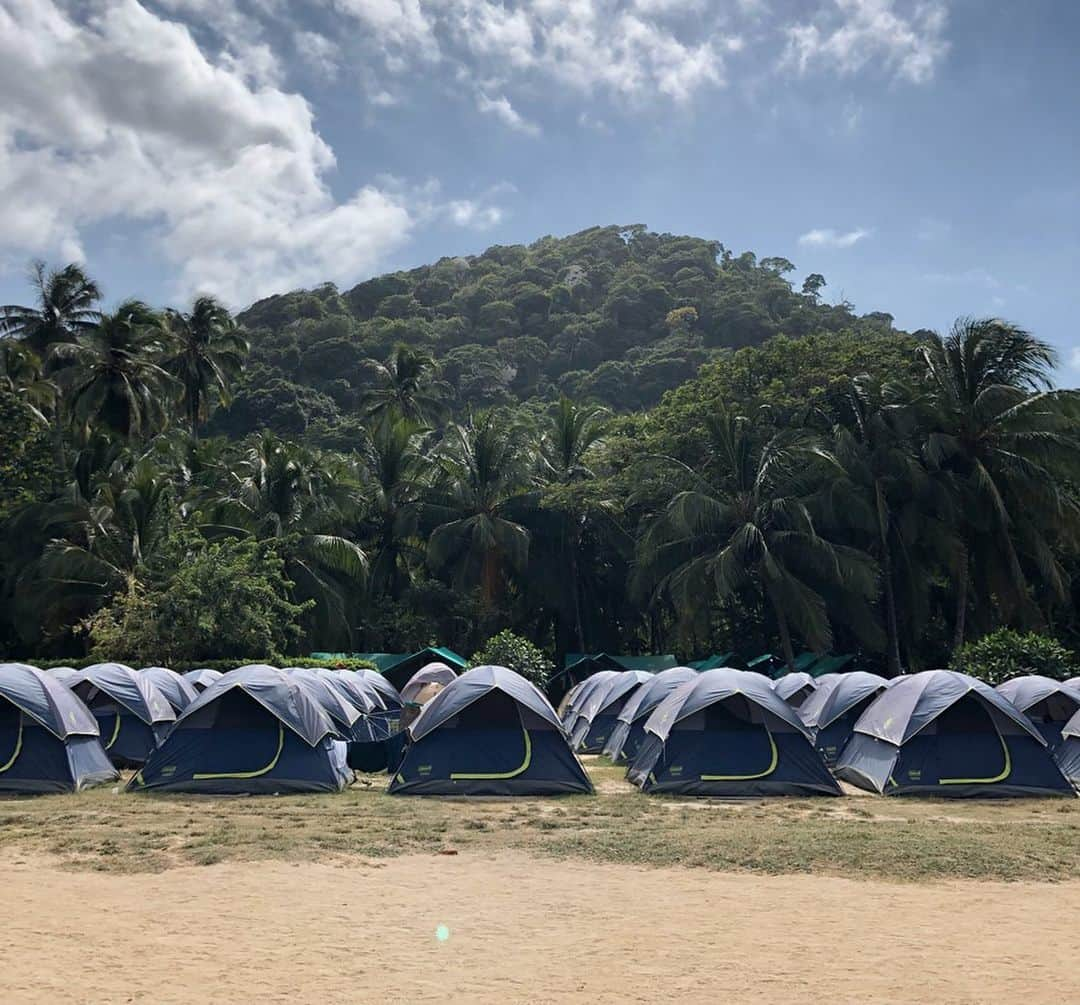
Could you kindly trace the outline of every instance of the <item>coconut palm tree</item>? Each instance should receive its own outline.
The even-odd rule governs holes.
[[[560,398],[539,441],[540,477],[546,488],[540,505],[544,512],[535,523],[537,531],[546,523],[542,516],[553,516],[556,527],[545,527],[537,542],[542,546],[534,551],[536,563],[544,567],[535,578],[553,589],[547,591],[547,602],[558,608],[568,608],[578,652],[586,650],[582,608],[583,587],[580,558],[583,537],[589,532],[611,532],[609,516],[613,508],[610,500],[595,498],[595,494],[582,491],[583,483],[595,481],[589,454],[603,438],[607,410],[597,406],[578,405],[564,395]]]
[[[31,282],[36,292],[36,302],[31,306],[9,305],[0,307],[0,336],[19,339],[42,359],[54,343],[74,341],[79,335],[90,331],[97,325],[101,315],[95,306],[102,296],[99,289],[78,264],[70,264],[61,269],[48,269],[43,261],[34,261],[31,267]]]
[[[411,420],[388,414],[370,430],[361,445],[359,455],[363,483],[368,486],[365,517],[361,523],[363,539],[370,542],[371,558],[370,584],[373,593],[387,595],[396,600],[412,578],[412,564],[423,557],[423,541],[418,535],[426,463],[417,449],[426,428]]]
[[[70,264],[60,269],[48,269],[43,261],[34,261],[31,266],[30,279],[36,294],[35,304],[29,306],[11,305],[0,307],[0,339],[15,339],[41,362],[41,377],[46,380],[52,377],[61,364],[49,351],[53,346],[74,341],[81,335],[92,330],[102,317],[96,306],[102,296],[97,284],[87,276],[80,265]],[[67,464],[64,436],[66,423],[65,402],[63,396],[52,394],[50,405],[54,491],[58,491],[65,476]]]
[[[436,378],[436,362],[429,353],[400,343],[386,362],[370,359],[365,363],[375,372],[378,384],[364,394],[363,405],[368,416],[379,419],[388,411],[393,411],[402,417],[418,423],[426,423],[445,415],[453,392],[449,385]]]
[[[919,350],[934,407],[933,425],[925,441],[924,455],[930,468],[946,473],[953,481],[963,549],[954,573],[955,596],[954,647],[965,641],[968,609],[973,584],[977,584],[985,610],[996,601],[1005,617],[1037,620],[1025,566],[1035,571],[1053,601],[1067,602],[1067,579],[1053,544],[1055,533],[1075,538],[1078,524],[1076,504],[1063,487],[1066,479],[1080,478],[1080,439],[1077,435],[1078,392],[1054,390],[1050,379],[1058,358],[1053,348],[1021,328],[998,319],[961,318],[946,337],[935,336]]]
[[[820,484],[821,463],[836,464],[808,439],[782,432],[758,448],[749,419],[721,408],[705,420],[711,446],[708,459],[699,471],[671,457],[660,458],[687,487],[678,490],[644,533],[639,546],[639,559],[659,594],[666,594],[678,610],[694,610],[710,592],[723,602],[758,586],[773,609],[787,666],[794,668],[793,630],[815,651],[826,651],[833,641],[828,602],[869,601],[877,592],[874,564],[864,553],[829,542],[817,532],[808,502]]]
[[[315,600],[311,629],[324,638],[328,633],[351,640],[352,629],[348,615],[349,588],[365,584],[369,565],[367,554],[356,542],[334,531],[346,524],[359,504],[359,492],[345,461],[281,440],[268,430],[254,436],[231,473],[231,490],[209,507],[203,529],[208,535],[227,534],[279,540],[287,571],[299,600]]]
[[[130,300],[120,304],[114,312],[102,315],[97,324],[81,333],[78,342],[55,344],[50,351],[50,359],[66,365],[58,378],[70,409],[71,421],[87,433],[91,428],[106,431],[123,439],[144,439],[166,424],[168,413],[167,404],[174,381],[161,365],[168,343],[168,334],[159,315],[141,301]]]
[[[212,296],[200,296],[195,300],[190,313],[169,309],[165,315],[165,324],[170,337],[170,345],[162,366],[179,382],[181,389],[181,404],[191,435],[197,439],[200,425],[207,419],[211,397],[215,392],[226,405],[230,400],[230,385],[240,373],[248,347],[229,311]]]
[[[833,525],[844,528],[847,537],[866,549],[878,562],[881,575],[881,606],[887,637],[887,665],[889,677],[902,673],[901,637],[904,626],[909,649],[928,616],[928,590],[937,562],[957,556],[959,543],[950,527],[948,499],[940,479],[935,479],[922,465],[917,449],[926,407],[911,388],[895,382],[882,382],[864,374],[849,380],[838,395],[840,421],[834,426],[830,452],[839,465],[822,493]]]
[[[520,428],[493,411],[486,411],[449,427],[428,509],[435,526],[428,539],[428,562],[436,572],[451,570],[454,583],[463,588],[479,584],[483,606],[492,610],[508,570],[523,571],[528,559],[530,535],[513,511],[524,509],[531,459]]]

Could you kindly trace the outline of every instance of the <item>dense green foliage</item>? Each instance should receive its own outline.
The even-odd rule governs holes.
[[[504,630],[491,637],[480,650],[474,654],[471,661],[474,666],[503,666],[515,671],[543,689],[554,669],[554,664],[540,649],[527,639],[521,637],[508,630]]]
[[[951,668],[978,677],[994,686],[1017,676],[1035,674],[1058,680],[1068,680],[1080,673],[1080,666],[1074,653],[1054,640],[1033,632],[1023,634],[1007,629],[999,629],[976,641],[965,644],[954,655]]]
[[[506,630],[559,661],[566,651],[778,652],[789,659],[802,648],[858,651],[886,673],[944,665],[964,643],[1001,627],[1049,632],[1076,646],[1080,460],[1077,392],[1053,389],[1054,351],[1031,334],[1000,320],[960,320],[950,334],[897,332],[890,316],[821,303],[816,274],[796,291],[785,278],[791,262],[732,255],[717,242],[608,227],[375,278],[343,294],[329,286],[267,299],[234,319],[216,301],[200,297],[188,312],[156,311],[134,300],[100,313],[97,288],[78,266],[34,272],[35,304],[2,309],[0,349],[0,651],[20,656],[77,658],[87,650],[153,662],[303,651],[411,651],[436,642],[469,653]]]

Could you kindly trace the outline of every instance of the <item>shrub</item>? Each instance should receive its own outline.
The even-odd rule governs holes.
[[[1068,679],[1078,673],[1076,655],[1054,639],[1034,633],[1023,634],[1007,629],[1000,629],[962,647],[953,657],[951,668],[978,678],[994,686],[1017,676],[1036,674],[1060,680]]]
[[[528,640],[516,635],[507,629],[488,639],[486,643],[472,658],[473,666],[494,665],[506,667],[520,674],[540,688],[544,688],[555,666],[541,650]]]

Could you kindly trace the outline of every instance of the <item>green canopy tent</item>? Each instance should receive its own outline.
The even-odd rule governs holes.
[[[737,654],[733,651],[729,651],[724,653],[714,653],[703,659],[691,662],[687,664],[691,669],[702,671],[727,667],[738,669],[734,665],[738,658]]]
[[[388,666],[378,666],[381,672],[400,692],[415,673],[431,662],[440,662],[451,668],[457,675],[468,669],[468,659],[445,647],[428,647],[403,657]]]

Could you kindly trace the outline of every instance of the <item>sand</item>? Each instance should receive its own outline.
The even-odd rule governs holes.
[[[490,857],[472,854],[327,864],[233,863],[130,875],[63,871],[52,862],[19,856],[1,863],[6,914],[0,961],[0,1002],[562,1002],[756,1002],[1063,1002],[1080,1000],[1080,880],[1044,885],[960,881],[932,884],[896,884],[818,876],[775,877],[543,860],[507,852]]]

